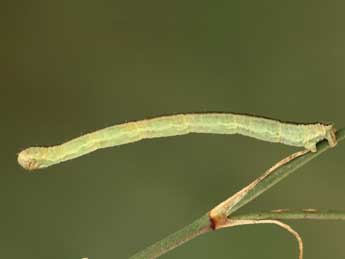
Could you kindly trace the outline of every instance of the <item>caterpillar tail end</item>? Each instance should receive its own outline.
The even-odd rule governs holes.
[[[335,147],[337,144],[336,129],[332,126],[334,125],[327,125],[326,128],[326,130],[321,140],[325,139],[328,143],[331,148]],[[312,152],[317,152],[317,143],[313,142],[307,142],[304,147],[308,150]]]
[[[18,154],[17,160],[20,166],[21,165],[24,169],[29,170],[35,170],[40,168],[40,166],[38,162],[32,157],[30,150],[32,148],[29,148],[22,151]]]
[[[335,132],[336,134],[336,130],[333,126],[328,132],[326,136],[327,141],[328,141],[330,147],[335,147],[337,144],[337,140],[336,136]]]

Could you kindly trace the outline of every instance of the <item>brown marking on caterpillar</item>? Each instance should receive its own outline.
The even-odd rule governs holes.
[[[27,152],[23,151],[19,153],[17,159],[18,163],[24,168],[28,170],[34,170],[39,168],[39,163],[37,163],[37,161],[30,158],[30,156],[28,156]]]

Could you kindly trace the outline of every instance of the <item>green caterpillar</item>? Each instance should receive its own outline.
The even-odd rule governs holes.
[[[271,119],[249,115],[236,114],[232,113],[192,113],[188,114],[178,114],[159,117],[116,125],[92,132],[71,140],[60,145],[49,147],[31,147],[21,151],[18,155],[18,162],[23,167],[30,170],[43,168],[87,154],[98,149],[121,145],[138,141],[144,139],[183,135],[191,133],[234,134],[239,134],[270,142],[276,142],[294,146],[303,147],[313,152],[317,152],[316,145],[321,140],[326,139],[331,147],[335,146],[337,142],[333,125],[320,123],[306,124],[289,123]]]

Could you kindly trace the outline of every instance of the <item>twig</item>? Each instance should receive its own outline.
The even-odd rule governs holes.
[[[296,231],[290,226],[289,225],[277,220],[267,219],[260,220],[254,219],[230,219],[227,224],[223,224],[221,228],[225,228],[243,225],[263,224],[273,224],[277,225],[286,230],[293,235],[296,239],[298,243],[299,251],[299,259],[303,259],[303,241],[301,237],[297,231]]]
[[[301,150],[303,151],[296,152],[281,160],[274,165],[263,174],[248,185],[218,205],[210,211],[209,215],[211,219],[214,224],[214,228],[216,229],[224,224],[228,224],[228,217],[232,212],[234,207],[242,201],[248,194],[250,192],[255,189],[257,185],[261,183],[264,179],[268,178],[274,171],[280,167],[301,156],[310,151],[306,150]]]
[[[317,146],[317,152],[313,153],[309,152],[286,162],[279,167],[275,167],[269,171],[269,174],[266,172],[260,181],[256,182],[255,186],[251,186],[252,188],[237,200],[230,209],[226,211],[227,216],[238,210],[238,209],[254,199],[264,192],[298,169],[302,166],[318,156],[325,151],[329,149],[329,146],[326,141],[322,141]],[[186,242],[204,233],[206,233],[216,228],[213,221],[209,217],[209,212],[189,225],[177,232],[161,240],[129,258],[132,259],[152,259],[156,258]],[[345,129],[341,129],[336,132],[336,136],[339,142],[345,139]],[[235,217],[231,217],[231,219],[235,219]],[[270,219],[269,217],[265,219]]]
[[[152,259],[157,258],[171,250],[200,235],[209,232],[213,230],[211,222],[207,213],[201,217],[193,222],[193,223],[174,233],[159,241],[140,252],[129,258],[132,259]]]
[[[304,209],[294,210],[284,209],[278,209],[280,210],[265,211],[245,214],[233,215],[231,217],[232,220],[247,220],[251,219],[260,220],[268,219],[287,220],[299,220],[303,219],[310,220],[345,220],[345,211],[329,210]]]

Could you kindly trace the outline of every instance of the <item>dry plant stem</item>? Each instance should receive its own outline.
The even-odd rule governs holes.
[[[278,162],[273,166],[269,169],[262,175],[256,179],[251,183],[218,205],[210,211],[209,215],[211,219],[214,224],[215,229],[223,225],[228,223],[227,217],[229,216],[231,211],[233,207],[237,204],[252,190],[261,182],[266,178],[273,172],[278,168],[303,155],[310,151],[306,150],[302,150],[291,155],[285,158]]]
[[[266,219],[262,220],[244,219],[245,220],[241,219],[236,220],[230,219],[232,220],[228,220],[227,224],[223,224],[220,228],[225,228],[243,225],[263,224],[274,224],[279,226],[286,230],[293,235],[296,239],[298,243],[299,251],[299,259],[303,259],[303,242],[301,237],[297,231],[296,231],[288,225],[280,221],[276,220]]]
[[[323,141],[317,145],[318,152],[312,153],[310,152],[303,155],[299,156],[277,168],[275,168],[267,175],[260,181],[256,183],[254,187],[247,192],[238,200],[234,204],[227,212],[228,216],[267,190],[292,173],[330,148],[326,141]],[[214,223],[210,219],[207,213],[187,226],[175,233],[161,240],[129,258],[132,259],[151,259],[156,258],[184,243],[202,234],[210,231],[215,228]],[[339,142],[345,139],[345,129],[341,129],[336,132],[337,141]],[[252,218],[246,218],[252,220],[261,220],[254,217]],[[327,213],[323,214],[323,218],[327,218]],[[334,217],[334,213],[330,213],[331,217]],[[282,213],[278,215],[282,217]]]
[[[278,209],[280,210],[266,211],[260,212],[250,213],[235,215],[231,215],[231,220],[247,220],[251,219],[260,220],[270,219],[283,220],[341,220],[345,220],[345,211],[328,210],[306,209],[301,209],[297,210],[297,209],[292,210],[288,209]]]
[[[215,230],[222,228],[227,228],[241,225],[256,224],[275,224],[283,228],[289,232],[294,235],[294,236],[298,242],[299,248],[299,259],[303,259],[303,243],[302,239],[298,233],[288,225],[284,223],[277,220],[267,219],[260,220],[246,219],[234,219],[229,217],[231,209],[243,199],[247,194],[251,190],[258,184],[266,178],[269,177],[272,172],[280,167],[301,156],[310,151],[304,150],[295,153],[285,158],[278,162],[263,174],[241,190],[218,205],[209,212],[209,216],[213,224]]]
[[[345,220],[345,211],[327,210],[305,209],[294,210],[280,209],[281,210],[267,211],[236,215],[231,216],[232,226],[236,226],[248,224],[257,224],[270,223],[277,224],[271,221],[280,220],[298,220],[302,219],[317,220]],[[131,257],[129,259],[141,259],[156,258],[180,245],[202,234],[209,232],[213,230],[210,226],[208,215],[207,214],[179,231],[169,236]],[[302,257],[303,255],[303,243],[298,233],[289,226],[279,221],[279,225],[286,229],[295,236],[299,244],[299,250],[302,251]],[[301,259],[301,251],[299,256]],[[225,225],[221,228],[227,227]],[[282,224],[287,227],[283,227]]]
[[[251,224],[269,223],[276,224],[282,227],[294,235],[298,242],[299,246],[299,259],[303,259],[303,243],[302,239],[298,233],[288,225],[278,220],[294,220],[298,219],[329,220],[345,220],[345,211],[325,210],[318,210],[308,208],[310,209],[289,210],[291,209],[280,209],[276,210],[251,213],[240,215],[231,215],[231,219],[228,219],[228,224],[223,225],[222,228],[231,227],[240,225]]]
[[[206,214],[201,217],[193,222],[192,224],[188,225],[182,229],[168,236],[162,240],[148,247],[142,251],[129,258],[131,259],[152,259],[157,258],[162,255],[175,248],[196,237],[200,235],[208,232],[213,231],[212,225],[209,218],[208,214]]]

